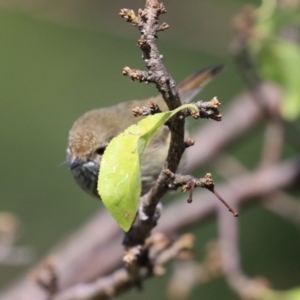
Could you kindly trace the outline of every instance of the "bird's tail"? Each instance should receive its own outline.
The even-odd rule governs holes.
[[[204,69],[202,69],[196,72],[188,77],[182,82],[178,85],[180,97],[182,102],[189,102],[201,91],[204,86],[212,80],[215,76],[216,75],[222,71],[224,67],[223,65],[219,65],[219,66],[208,67]]]

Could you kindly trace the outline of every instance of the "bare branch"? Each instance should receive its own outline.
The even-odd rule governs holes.
[[[116,296],[132,287],[139,285],[139,281],[156,275],[161,275],[163,274],[162,270],[164,265],[178,256],[183,251],[189,250],[193,245],[193,237],[189,234],[181,236],[175,243],[166,242],[162,244],[161,241],[162,237],[156,238],[156,234],[151,236],[146,243],[149,252],[151,256],[151,260],[152,264],[144,267],[138,267],[135,273],[125,268],[119,269],[109,276],[101,278],[91,283],[79,284],[55,296],[52,300],[72,300],[76,299],[80,300],[103,299],[110,297]],[[152,248],[159,247],[159,251]],[[164,239],[168,240],[168,238],[164,235]],[[158,245],[155,244],[158,240]]]
[[[91,281],[108,272],[114,270],[122,265],[122,253],[119,246],[121,236],[119,230],[117,230],[114,222],[106,212],[95,215],[95,218],[70,241],[63,247],[56,252],[55,257],[58,263],[56,273],[58,277],[60,290],[62,291],[76,283]],[[256,199],[256,201],[260,201],[260,197],[271,192],[276,189],[281,188],[285,188],[291,185],[299,183],[300,167],[300,161],[295,159],[277,165],[255,171],[250,174],[241,175],[218,187],[221,194],[239,207]],[[196,199],[192,205],[188,205],[183,199],[165,209],[164,213],[155,231],[162,232],[169,236],[202,222],[215,214],[218,204],[209,193],[203,191],[195,193],[194,198]],[[47,299],[48,295],[46,291],[30,278],[25,278],[5,293],[0,295],[0,299],[41,300]],[[107,228],[100,233],[99,235],[99,228]]]
[[[122,264],[122,250],[119,246],[123,235],[107,211],[97,213],[80,231],[50,254],[56,258],[60,291],[80,282],[92,281],[99,277],[111,272]],[[213,160],[223,149],[241,136],[246,136],[246,133],[263,120],[263,113],[251,99],[251,94],[245,93],[238,96],[227,109],[225,118],[220,126],[216,123],[212,122],[202,125],[199,131],[192,136],[201,142],[201,151],[195,146],[189,148],[188,163],[185,171],[191,172],[208,161]],[[285,188],[295,180],[298,168],[297,159],[283,164],[279,164],[271,168],[259,170],[251,174],[238,174],[238,178],[218,188],[220,193],[227,199],[239,205],[251,201],[253,197],[257,197],[279,188]],[[185,197],[179,202],[170,206],[165,210],[156,230],[171,234],[175,233],[193,226],[214,215],[217,203],[207,192],[195,193],[193,206],[186,204]],[[0,296],[1,299],[42,300],[47,299],[47,293],[35,282],[25,277]],[[267,107],[273,107],[280,104],[281,92],[273,85],[267,84],[260,87],[265,95],[264,100]],[[106,229],[99,232],[99,228]]]
[[[158,20],[160,15],[166,12],[164,5],[156,0],[146,0],[145,10],[140,9],[136,16],[133,11],[126,9],[121,10],[120,15],[128,21],[131,22],[140,30],[141,36],[138,42],[138,47],[143,51],[143,58],[148,70],[144,71],[135,70],[128,67],[124,67],[123,74],[128,76],[133,80],[138,80],[141,82],[153,82],[163,97],[169,109],[173,110],[181,105],[179,94],[174,80],[167,71],[162,61],[162,56],[159,52],[156,43],[158,32],[167,29],[168,25],[164,23],[159,25]],[[154,186],[147,194],[142,197],[138,216],[135,223],[126,235],[123,243],[126,247],[130,247],[143,244],[145,240],[155,226],[160,215],[157,210],[157,206],[161,198],[167,191],[165,184],[167,177],[162,171],[157,181]],[[173,171],[176,171],[185,148],[184,137],[184,118],[180,118],[177,114],[168,123],[171,133],[171,140],[168,155],[166,162],[168,168]]]
[[[245,275],[242,270],[240,263],[240,259],[238,229],[238,224],[237,220],[232,218],[228,218],[222,209],[218,208],[218,223],[220,242],[219,244],[220,246],[221,263],[224,274],[229,284],[242,298],[251,299],[257,299],[261,296],[267,291],[269,286],[267,280],[260,278],[256,278],[252,279]]]

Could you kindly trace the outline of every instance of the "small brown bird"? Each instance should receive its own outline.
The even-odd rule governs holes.
[[[150,100],[158,104],[162,110],[166,110],[167,108],[160,94],[159,96],[143,100],[136,100],[120,103],[110,107],[95,109],[88,112],[75,121],[69,133],[69,142],[67,150],[67,160],[74,178],[81,188],[91,195],[100,198],[97,191],[97,184],[99,169],[101,162],[101,158],[107,146],[111,140],[131,125],[137,123],[139,119],[135,118],[132,114],[131,109],[136,107],[146,106]],[[143,153],[141,161],[142,185],[142,194],[146,193],[152,186],[160,172],[167,156],[170,137],[169,130],[165,125],[155,136]],[[179,85],[179,91],[182,102],[188,102],[199,93],[202,87],[224,68],[221,66],[216,66],[204,69],[197,72],[186,79]]]

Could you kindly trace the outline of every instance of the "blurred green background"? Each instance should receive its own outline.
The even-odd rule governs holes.
[[[97,210],[102,209],[101,203],[87,196],[74,182],[64,161],[69,129],[76,118],[89,109],[127,100],[155,95],[155,86],[133,83],[121,74],[123,67],[144,68],[140,50],[135,46],[139,35],[137,30],[122,20],[117,14],[122,7],[137,9],[144,4],[144,0],[132,1],[77,0],[68,1],[0,0],[0,104],[1,170],[0,210],[14,213],[21,220],[21,237],[17,244],[32,246],[37,261],[56,244],[77,228]],[[243,0],[177,1],[165,0],[167,13],[162,19],[171,25],[170,30],[160,34],[159,45],[166,66],[177,82],[192,72],[203,67],[223,63],[227,66],[226,72],[222,74],[202,92],[201,98],[208,100],[217,95],[222,103],[222,112],[233,96],[244,88],[230,57],[228,49],[232,39],[231,20],[246,2],[258,5],[260,1]],[[256,204],[241,211],[240,224],[242,264],[246,273],[251,276],[262,275],[267,277],[277,289],[286,289],[299,284],[300,272],[300,241],[298,229]],[[253,167],[260,154],[262,132],[256,130],[241,144],[232,145],[230,151],[238,156],[246,166]],[[193,290],[192,299],[239,299],[228,287],[223,278]],[[164,288],[169,276],[146,281],[143,295],[133,290],[120,299],[165,299]],[[196,257],[200,260],[204,253],[204,244],[217,236],[216,223],[212,220],[193,230],[197,234]],[[4,286],[24,273],[28,266],[0,266],[0,287]],[[206,168],[213,173],[209,160]]]

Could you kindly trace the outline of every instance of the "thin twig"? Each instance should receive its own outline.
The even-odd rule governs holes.
[[[188,200],[187,201],[188,203],[192,203],[193,197],[194,188],[196,187],[200,187],[205,188],[212,192],[228,209],[236,218],[238,214],[220,195],[215,189],[215,185],[212,179],[211,173],[207,173],[204,178],[196,178],[190,175],[175,174],[168,169],[163,170],[167,176],[172,180],[169,184],[169,188],[177,189],[175,188],[181,187],[183,192],[187,191],[188,190],[190,191]]]
[[[181,105],[179,94],[174,80],[167,71],[162,61],[162,56],[159,52],[156,43],[158,32],[167,29],[168,25],[164,23],[159,25],[158,20],[160,15],[166,12],[164,5],[156,0],[146,0],[145,9],[139,9],[137,16],[132,10],[126,9],[122,9],[120,15],[139,29],[141,34],[138,44],[143,53],[143,59],[147,67],[148,71],[135,70],[128,67],[124,67],[123,74],[128,76],[133,80],[137,80],[141,82],[153,82],[164,99],[169,109],[173,110]],[[165,185],[166,180],[166,176],[162,171],[158,179],[153,187],[147,194],[142,197],[138,216],[135,223],[125,237],[123,243],[127,248],[138,245],[142,245],[152,230],[156,225],[157,218],[161,215],[155,210],[162,196],[166,193],[167,189]],[[184,135],[184,118],[180,118],[177,114],[168,123],[171,133],[171,139],[166,164],[169,169],[176,171],[182,156],[185,150]]]

